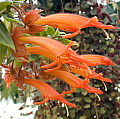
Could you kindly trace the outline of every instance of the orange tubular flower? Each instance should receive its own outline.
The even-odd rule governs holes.
[[[74,52],[71,48],[68,48],[72,45],[73,45],[74,42],[71,42],[66,46],[59,42],[53,39],[45,37],[32,36],[30,37],[24,37],[16,38],[19,40],[23,42],[30,43],[42,46],[44,48],[53,54],[56,58],[56,60],[50,64],[40,67],[43,68],[48,68],[56,65],[58,66],[54,68],[56,69],[52,68],[54,69],[50,69],[47,71],[52,71],[60,68],[62,64],[72,64],[78,67],[79,67],[80,62],[81,63],[89,66],[95,66],[99,64],[97,63],[95,63],[89,60],[86,60],[79,55]]]
[[[62,97],[65,95],[61,94],[60,94],[46,83],[43,82],[38,80],[28,79],[24,79],[24,83],[27,84],[28,84],[35,87],[36,88],[40,91],[45,99],[44,101],[40,102],[33,103],[36,105],[42,104],[49,101],[50,100],[58,100],[67,105],[71,106],[75,108],[77,108],[76,105],[68,102]]]
[[[81,68],[78,68],[72,65],[70,66],[69,67],[70,71],[74,73],[78,74],[84,77],[85,78],[89,78],[87,79],[94,78],[95,78],[99,80],[112,83],[112,82],[109,78],[105,78],[101,76],[104,74],[100,73],[98,74],[94,71],[95,69],[89,71],[89,70]]]
[[[85,54],[87,55],[82,55],[80,56],[87,60],[90,60],[97,63],[98,61],[100,65],[115,65],[115,63],[114,63],[108,58],[104,56],[97,55],[91,54]]]
[[[76,88],[82,88],[87,91],[93,93],[102,94],[104,93],[100,90],[96,88],[92,87],[88,85],[89,81],[88,79],[82,80],[76,76],[66,71],[56,70],[55,71],[49,72],[46,73],[49,74],[49,75],[57,77],[63,80],[71,86],[72,86],[72,90],[71,90],[67,92],[63,92],[63,94],[73,93],[71,92],[75,91]]]
[[[98,18],[96,16],[91,18],[89,18],[73,14],[65,13],[60,13],[62,14],[57,14],[49,15],[34,22],[34,24],[41,25],[48,25],[65,31],[75,32],[72,34],[66,35],[62,38],[68,38],[73,37],[80,33],[81,33],[80,30],[87,27],[92,27],[92,26],[103,29],[116,29],[118,28],[111,25],[105,25],[99,22],[98,23]]]
[[[15,80],[15,78],[14,74],[11,74],[11,73],[7,71],[4,75],[4,81],[6,82],[7,88],[10,88],[10,84]]]
[[[73,65],[69,65],[68,67],[68,68],[67,68],[63,67],[62,67],[61,71],[62,70],[68,71],[68,69],[69,68],[69,71],[75,73],[80,75],[84,77],[85,78],[89,78],[87,79],[94,78],[95,78],[99,80],[112,83],[112,82],[109,78],[105,78],[101,76],[104,75],[102,73],[98,74],[95,72],[94,71],[94,70],[89,71],[85,66],[85,68],[81,67],[83,68],[79,68]],[[40,46],[35,46],[33,47],[27,47],[28,52],[32,54],[36,54],[44,56],[52,60],[55,60],[57,58],[48,51]]]

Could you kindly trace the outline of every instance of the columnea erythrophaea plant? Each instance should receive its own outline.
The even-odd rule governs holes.
[[[68,94],[72,93],[78,88],[83,89],[91,93],[102,94],[104,93],[100,89],[90,86],[89,84],[93,77],[94,78],[100,80],[100,81],[112,83],[112,81],[108,78],[104,77],[102,72],[97,74],[92,66],[104,65],[108,66],[111,65],[115,66],[115,63],[111,61],[108,57],[100,55],[90,54],[78,55],[71,47],[77,42],[71,41],[66,45],[55,39],[47,37],[40,36],[39,33],[44,31],[49,26],[65,31],[73,32],[73,33],[62,36],[62,38],[70,38],[83,33],[79,30],[89,27],[94,27],[102,29],[117,29],[117,27],[112,25],[107,25],[100,23],[97,17],[95,16],[91,18],[84,17],[79,15],[64,13],[54,14],[43,17],[39,14],[42,10],[31,10],[27,12],[20,8],[21,7],[12,6],[10,7],[18,12],[20,18],[25,26],[12,26],[10,34],[12,38],[12,42],[14,43],[15,49],[11,50],[11,54],[15,59],[7,66],[1,63],[1,66],[7,69],[4,78],[8,88],[10,88],[10,83],[13,82],[21,89],[25,90],[23,84],[27,84],[35,87],[40,91],[44,101],[32,103],[36,105],[45,103],[51,100],[57,100],[67,105],[77,108],[77,106],[67,101],[62,97]],[[54,80],[55,77],[59,78],[71,86],[71,90],[65,91],[63,90],[60,94],[48,84],[44,81],[49,80]],[[26,71],[25,67],[30,61],[28,57],[32,54],[36,54],[48,58],[51,62],[45,61],[43,57],[38,71],[33,64],[32,72]],[[20,66],[14,67],[15,61],[20,62]],[[41,78],[43,75],[42,82],[38,75],[40,72]],[[79,74],[82,78],[78,77]]]

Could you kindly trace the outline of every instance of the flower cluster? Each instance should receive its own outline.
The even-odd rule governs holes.
[[[74,33],[63,36],[63,38],[71,38],[82,32],[80,30],[84,28],[93,26],[98,28],[105,29],[114,29],[118,28],[111,25],[105,25],[99,22],[98,21],[97,17],[88,18],[81,16],[72,14],[64,13],[49,15],[45,17],[40,17],[42,16],[37,13],[41,12],[41,10],[31,10],[27,13],[22,11],[24,15],[23,16],[21,15],[23,22],[24,23],[26,27],[25,28],[21,27],[15,27],[11,34],[13,40],[17,51],[12,53],[15,58],[21,62],[23,62],[21,66],[17,68],[14,68],[12,63],[12,66],[6,67],[9,69],[6,73],[4,78],[9,88],[10,86],[10,82],[15,82],[16,85],[23,89],[25,89],[22,84],[27,84],[33,86],[39,90],[42,94],[42,96],[44,100],[41,102],[36,102],[34,103],[35,105],[42,104],[49,101],[50,100],[58,100],[67,105],[77,108],[76,105],[68,102],[63,98],[65,94],[68,94],[74,92],[77,88],[81,88],[91,93],[102,94],[104,93],[101,90],[96,88],[89,85],[91,78],[95,78],[102,81],[112,83],[112,81],[108,78],[103,77],[103,76],[102,72],[98,74],[95,72],[95,68],[92,69],[91,66],[106,65],[115,65],[109,58],[104,56],[91,54],[79,55],[73,50],[72,51],[71,47],[76,42],[72,41],[67,45],[65,45],[58,41],[54,39],[46,37],[36,36],[37,35],[31,36],[24,36],[23,33],[31,34],[35,34],[45,30],[46,26],[46,25],[50,26],[66,31],[74,32]],[[39,80],[39,78],[35,80],[35,74],[28,73],[26,70],[22,70],[22,66],[26,66],[24,65],[29,62],[28,57],[31,54],[35,54],[40,55],[46,57],[52,61],[52,63],[47,63],[47,61],[45,65],[40,66],[41,70],[41,77],[42,75],[45,79],[45,76],[49,77],[53,77],[52,80],[55,77],[59,78],[67,83],[71,86],[71,90],[69,91],[64,91],[60,94],[44,81]],[[34,44],[34,46],[30,47],[26,47],[25,44]],[[75,75],[78,74],[83,77],[82,79]]]

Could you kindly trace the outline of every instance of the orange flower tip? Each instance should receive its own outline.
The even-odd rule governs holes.
[[[99,94],[103,94],[103,93],[99,88],[98,91],[95,93]]]
[[[99,89],[92,87],[88,85],[85,86],[87,87],[82,88],[85,90],[91,93],[102,94],[104,93]]]
[[[75,108],[76,108],[78,107],[74,104],[67,101],[62,97],[58,97],[58,100],[65,104]]]
[[[108,78],[100,77],[100,80],[106,82],[112,83],[112,81]]]
[[[106,57],[101,59],[104,61],[104,65],[114,65],[115,67],[116,64],[112,62],[109,58]]]

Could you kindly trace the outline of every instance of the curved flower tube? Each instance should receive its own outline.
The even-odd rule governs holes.
[[[84,77],[85,78],[89,78],[87,79],[94,78],[95,78],[99,80],[112,83],[112,82],[109,78],[105,78],[101,76],[104,75],[102,73],[98,74],[93,70],[91,70],[89,71],[84,65],[84,67],[81,65],[82,68],[79,68],[73,65],[68,65],[68,67],[68,68],[67,68],[63,67],[62,67],[61,71],[62,70],[68,71],[68,69],[69,68],[69,71],[80,75]],[[46,57],[52,60],[55,60],[56,58],[56,56],[52,55],[52,53],[48,51],[44,48],[40,46],[35,46],[33,47],[27,47],[27,49],[29,53],[41,55]],[[104,56],[96,55],[95,56],[99,59],[96,61],[101,62],[102,58],[106,58],[108,61],[109,62],[113,62],[111,60]],[[94,56],[93,54],[92,56]],[[104,64],[105,66],[105,63]]]
[[[42,104],[49,101],[50,100],[58,100],[67,105],[71,106],[75,108],[77,108],[76,105],[68,102],[62,97],[65,95],[61,94],[60,94],[50,86],[46,83],[39,80],[28,79],[24,79],[24,83],[27,84],[28,84],[35,87],[36,88],[40,91],[45,99],[44,100],[44,101],[34,103],[34,105],[37,105]]]
[[[56,60],[50,64],[48,65],[43,66],[40,68],[47,68],[51,67],[55,65],[57,65],[56,69],[52,69],[48,71],[52,71],[60,68],[62,64],[72,64],[78,66],[79,66],[79,63],[85,64],[89,66],[95,66],[99,64],[97,63],[95,63],[89,60],[86,60],[83,58],[70,48],[68,48],[72,45],[73,45],[74,42],[71,42],[66,46],[59,42],[53,39],[44,37],[33,36],[33,37],[31,36],[29,37],[22,37],[16,38],[19,40],[23,42],[30,43],[42,46],[44,48],[50,52],[55,56],[56,56]]]
[[[49,73],[49,75],[57,77],[61,79],[67,83],[72,87],[72,90],[71,90],[67,92],[63,92],[63,94],[73,93],[71,92],[75,91],[76,88],[82,88],[87,91],[93,93],[101,94],[104,93],[100,90],[96,88],[94,88],[88,85],[89,81],[89,79],[86,79],[82,80],[76,76],[66,71],[57,70],[50,72],[47,72],[48,75]]]
[[[63,38],[68,38],[73,37],[80,33],[82,32],[80,30],[87,27],[92,27],[92,26],[103,29],[116,29],[118,28],[111,25],[105,25],[99,22],[98,23],[98,18],[96,16],[91,18],[89,18],[82,16],[73,14],[65,13],[58,13],[60,14],[55,14],[49,15],[43,18],[39,19],[38,20],[34,22],[34,24],[41,25],[48,25],[62,30],[67,31],[73,32],[75,33],[63,36]]]
[[[68,65],[68,68],[62,67],[59,69],[62,70],[69,71],[75,73],[80,75],[84,77],[85,78],[89,78],[87,79],[94,78],[95,78],[99,80],[112,83],[112,82],[109,78],[105,78],[101,76],[104,75],[102,73],[98,74],[93,70],[90,69],[90,71],[84,66],[85,67],[81,66],[83,68],[79,68],[73,65]],[[44,56],[52,60],[55,60],[57,58],[48,51],[44,48],[43,48],[40,46],[35,46],[33,47],[27,47],[28,52],[32,54],[36,54]],[[102,59],[104,57],[105,59],[105,56],[101,56]],[[100,55],[97,56],[100,57]],[[108,59],[107,56],[106,58]],[[99,61],[99,58],[98,59]],[[69,67],[69,70],[68,69]]]

